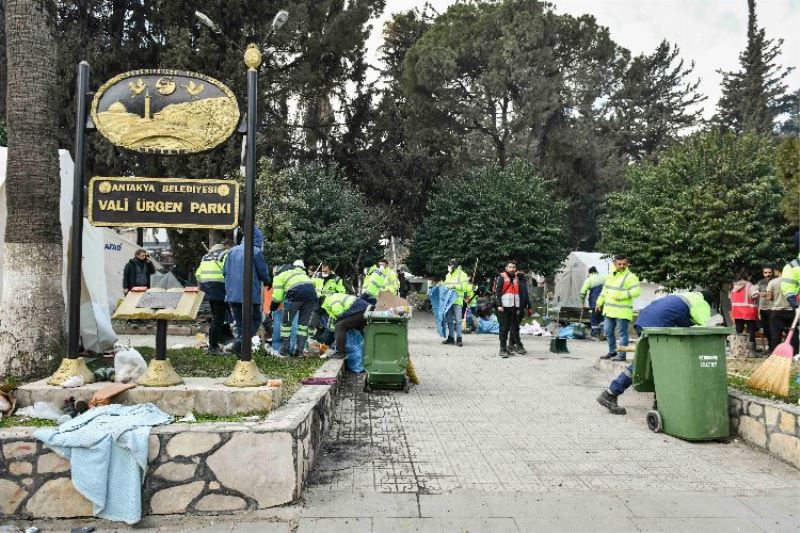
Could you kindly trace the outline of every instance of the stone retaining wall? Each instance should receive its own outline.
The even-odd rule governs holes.
[[[749,444],[767,451],[800,469],[800,407],[753,396],[733,389],[729,389],[729,408],[732,430],[736,431],[739,438]]]
[[[142,490],[143,514],[210,513],[263,508],[284,504],[298,498],[332,418],[335,399],[339,383],[333,386],[317,385],[304,386],[286,403],[260,422],[177,424],[154,428],[150,437],[148,470]],[[92,505],[76,491],[71,481],[69,463],[32,437],[35,428],[22,427],[0,430],[0,516],[20,518],[92,516]],[[342,360],[329,360],[315,373],[316,377],[338,377],[343,373]]]

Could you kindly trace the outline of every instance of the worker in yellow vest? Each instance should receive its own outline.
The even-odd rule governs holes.
[[[628,326],[633,319],[633,300],[641,294],[639,278],[629,270],[629,258],[624,255],[617,255],[614,259],[614,264],[612,270],[607,276],[600,296],[597,301],[596,312],[602,312],[605,319],[604,327],[609,349],[608,353],[600,358],[621,361],[626,361],[626,353],[617,351],[617,343],[615,330],[619,327],[620,335],[620,347],[627,347],[629,340]]]

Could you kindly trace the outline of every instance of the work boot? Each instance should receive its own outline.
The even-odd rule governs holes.
[[[604,390],[597,399],[598,403],[607,408],[610,413],[618,415],[626,415],[626,409],[619,406],[617,402],[618,396],[611,393],[607,390]]]
[[[623,362],[627,360],[627,355],[622,352],[617,354],[613,357],[610,360],[614,362]]]
[[[449,344],[455,344],[455,339],[454,341],[453,337],[448,337],[447,339],[442,342],[442,344],[446,345]]]
[[[508,358],[510,355],[509,351],[505,348],[501,348],[499,352],[499,356],[503,358]]]
[[[279,352],[279,355],[282,357],[288,357],[290,356],[290,352],[289,348],[285,347],[282,347]]]
[[[610,359],[617,356],[617,353],[615,352],[608,352],[608,353],[602,356],[600,356],[600,359],[606,359],[604,360]]]
[[[509,350],[515,352],[518,354],[527,354],[527,352],[523,345],[519,344],[516,344]]]
[[[457,346],[462,347],[463,347],[463,342],[461,337],[458,337],[456,341]]]

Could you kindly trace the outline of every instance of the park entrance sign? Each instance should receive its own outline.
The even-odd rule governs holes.
[[[239,204],[238,183],[227,180],[121,177],[94,177],[89,184],[88,219],[93,226],[124,227],[168,227],[191,228],[232,229],[237,225]]]
[[[123,73],[106,82],[93,95],[89,89],[89,64],[82,61],[78,68],[77,83],[72,226],[69,253],[68,306],[68,354],[48,383],[56,385],[77,374],[90,383],[94,378],[81,357],[79,336],[82,240],[85,187],[89,192],[88,218],[91,224],[99,226],[156,227],[231,229],[239,224],[239,184],[231,180],[158,177],[95,177],[86,184],[86,132],[96,130],[113,144],[124,149],[159,156],[178,156],[209,151],[221,145],[237,131],[246,135],[245,154],[245,190],[242,228],[245,242],[254,242],[254,196],[256,165],[255,143],[257,127],[257,77],[262,58],[258,46],[250,44],[243,55],[247,68],[247,119],[242,121],[238,102],[233,92],[220,82],[203,74],[174,70],[139,70]],[[172,316],[155,306],[136,307],[139,300],[161,302],[165,295],[156,295],[157,289],[137,287],[129,291],[113,318],[156,320],[156,353],[139,385],[168,386],[182,382],[166,358],[167,320],[193,320],[204,295],[195,288],[180,289],[186,312]],[[241,387],[264,385],[267,381],[252,359],[252,318],[246,313],[241,325],[242,350],[234,370],[225,385]],[[252,307],[253,246],[245,246],[243,279],[244,309]]]
[[[229,138],[237,128],[240,116],[239,107],[233,92],[215,79],[196,73],[167,70],[140,70],[125,73],[115,77],[100,87],[93,100],[91,111],[91,116],[98,131],[115,145],[139,152],[166,155],[187,154],[201,152],[214,148]]]

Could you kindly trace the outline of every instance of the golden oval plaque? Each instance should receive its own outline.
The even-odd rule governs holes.
[[[240,114],[238,103],[232,91],[219,81],[198,73],[168,70],[138,70],[124,73],[114,77],[99,88],[92,103],[91,115],[97,130],[111,142],[120,147],[139,152],[168,155],[186,154],[207,151],[227,140],[235,131],[239,122]]]

